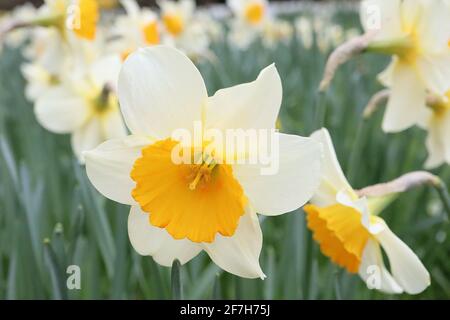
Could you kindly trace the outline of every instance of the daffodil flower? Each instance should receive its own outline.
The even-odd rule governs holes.
[[[181,0],[177,1],[167,0],[157,2],[161,10],[161,18],[163,26],[162,44],[174,47],[182,51],[191,58],[196,58],[209,55],[209,48],[211,37],[207,28],[211,25],[207,20],[202,18],[196,11],[196,5],[194,0]]]
[[[80,161],[83,162],[82,152],[95,148],[101,143],[109,139],[122,137],[126,136],[126,129],[121,117],[115,90],[118,76],[121,65],[121,59],[117,56],[106,56],[88,67],[82,66],[78,68],[73,67],[70,74],[60,79],[58,84],[50,88],[37,98],[35,105],[35,112],[38,122],[45,128],[52,132],[62,134],[71,133],[72,148]]]
[[[208,159],[195,164],[174,162],[171,155],[174,149],[180,142],[173,137],[173,133],[181,129],[191,132],[194,123],[201,123],[205,129],[228,130],[268,130],[274,128],[282,97],[282,88],[280,78],[274,64],[263,70],[255,81],[217,91],[214,96],[208,97],[204,81],[194,64],[182,53],[176,49],[165,46],[153,46],[133,52],[125,62],[120,75],[118,92],[121,110],[127,125],[132,134],[126,138],[107,141],[92,151],[85,152],[87,175],[94,186],[105,196],[117,202],[132,206],[127,223],[130,242],[139,254],[152,256],[159,264],[169,267],[176,258],[183,264],[195,257],[202,250],[206,251],[213,261],[223,269],[239,276],[249,278],[265,278],[259,263],[259,257],[262,246],[262,234],[256,212],[265,215],[277,215],[297,209],[309,199],[319,184],[321,157],[321,148],[319,143],[310,138],[276,133],[279,143],[279,170],[272,175],[261,175],[261,164],[220,161],[214,153],[206,154],[205,149],[201,148],[200,159]]]
[[[367,51],[379,52],[393,56],[391,64],[380,76],[381,82],[392,90],[383,121],[383,130],[387,132],[397,132],[408,128],[416,124],[420,121],[421,110],[425,108],[426,95],[428,91],[438,95],[443,95],[450,86],[450,49],[449,45],[450,33],[450,9],[444,0],[364,0],[361,6],[361,16],[362,24],[366,32],[374,33],[374,38],[368,46]]]
[[[230,28],[229,37],[230,41],[238,47],[244,49],[250,45],[257,37],[261,35],[265,28],[264,27],[268,19],[269,14],[267,1],[263,0],[228,0],[227,4],[233,13],[234,17],[230,23]]]
[[[325,128],[313,133],[311,137],[322,143],[324,147],[324,165],[321,185],[311,200],[311,204],[305,207],[308,227],[312,230],[314,239],[319,243],[322,253],[328,257],[336,264],[344,268],[351,273],[359,273],[360,277],[365,280],[369,288],[374,288],[387,293],[402,293],[417,294],[423,291],[430,283],[429,273],[412,250],[391,231],[383,219],[376,215],[377,211],[375,199],[359,198],[345,177],[340,167],[329,133]],[[391,273],[387,269],[383,261],[381,247],[388,256]]]
[[[161,40],[160,38],[161,28],[157,15],[151,10],[146,8],[141,9],[135,0],[121,0],[120,3],[125,9],[126,15],[118,16],[113,27],[112,36],[114,39],[110,44],[110,49],[121,54],[124,59],[132,52],[136,50],[137,48],[152,45],[159,44]]]

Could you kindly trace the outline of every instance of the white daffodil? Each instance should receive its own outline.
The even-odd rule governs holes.
[[[318,190],[311,200],[311,204],[304,207],[307,217],[308,227],[312,230],[314,238],[319,244],[321,251],[335,263],[352,273],[359,273],[360,277],[365,280],[369,288],[374,288],[387,293],[402,293],[417,294],[423,291],[430,283],[429,274],[419,259],[408,246],[395,235],[381,218],[375,215],[375,202],[371,199],[359,198],[346,179],[341,169],[329,134],[325,128],[314,132],[311,137],[322,143],[324,147],[324,160],[322,182]],[[388,258],[391,272],[386,269],[382,258],[381,247],[385,252]]]
[[[110,43],[110,49],[121,54],[124,59],[132,52],[141,47],[158,44],[160,43],[160,37],[161,27],[159,23],[157,15],[151,10],[146,8],[141,9],[135,0],[121,0],[120,3],[125,8],[126,14],[118,16],[111,33],[113,39]]]
[[[35,105],[35,113],[38,121],[43,127],[52,132],[61,134],[70,133],[71,137],[72,149],[82,163],[83,161],[82,152],[93,149],[106,140],[126,136],[126,129],[121,117],[115,92],[116,84],[122,60],[117,56],[106,56],[87,67],[82,66],[78,68],[73,67],[70,73],[60,79],[58,84],[50,88],[37,98]]]
[[[164,28],[163,29],[163,37],[162,42],[163,44],[175,47],[182,51],[190,57],[194,58],[207,55],[209,51],[210,38],[207,30],[201,19],[197,19],[195,0],[181,0],[177,1],[167,0],[157,2],[161,10],[161,17]]]
[[[37,11],[35,7],[30,3],[26,3],[15,8],[8,14],[0,18],[0,26],[5,25],[14,21],[27,21],[33,19],[35,16]],[[29,30],[25,29],[18,29],[13,32],[6,34],[4,40],[5,44],[12,48],[16,48],[23,44],[29,35]]]
[[[279,19],[271,19],[264,23],[264,26],[262,34],[262,39],[263,43],[266,47],[273,48],[279,43],[287,43],[291,39],[293,32],[293,26],[287,21]]]
[[[230,22],[229,40],[239,48],[244,49],[248,47],[255,39],[263,33],[264,27],[269,19],[269,11],[268,2],[264,0],[228,0],[227,3],[233,13],[234,17]]]
[[[367,49],[373,52],[380,52],[394,56],[388,68],[380,75],[380,79],[384,85],[390,87],[391,93],[383,121],[383,130],[387,132],[397,132],[408,128],[420,121],[421,110],[425,108],[426,95],[428,91],[438,95],[443,95],[450,86],[450,48],[448,42],[450,38],[450,10],[444,0],[364,0],[361,7],[361,16],[362,24],[366,32],[375,34]]]
[[[423,121],[422,126],[428,133],[426,144],[428,152],[428,157],[425,164],[425,167],[430,168],[434,168],[446,163],[450,164],[450,142],[448,138],[450,135],[450,89],[443,97],[431,97],[427,103],[428,107],[423,114]]]
[[[179,50],[166,46],[153,46],[133,52],[124,63],[119,79],[119,94],[120,106],[126,123],[132,134],[126,138],[107,141],[95,149],[85,153],[87,175],[94,186],[105,196],[117,202],[131,206],[128,222],[128,230],[131,243],[139,254],[152,256],[160,265],[169,266],[177,258],[183,265],[203,250],[224,270],[242,277],[251,278],[265,278],[259,264],[259,257],[262,246],[262,234],[256,212],[266,215],[277,215],[294,210],[304,204],[314,192],[320,181],[321,145],[311,138],[275,133],[275,137],[279,140],[279,170],[270,175],[262,175],[260,171],[263,165],[221,160],[221,153],[209,152],[203,143],[194,155],[201,162],[180,164],[173,161],[173,152],[180,142],[172,135],[180,129],[190,133],[194,125],[200,123],[205,132],[213,131],[221,133],[236,130],[270,130],[274,128],[282,97],[281,81],[274,64],[263,70],[255,81],[217,91],[214,96],[208,97],[204,81],[195,65]],[[190,150],[192,145],[186,142],[184,150]],[[259,149],[265,143],[248,146]]]
[[[60,79],[60,75],[50,73],[42,66],[36,63],[26,63],[21,66],[22,73],[26,81],[25,96],[26,94],[27,99],[33,102],[48,91],[51,88],[59,84]]]
[[[296,34],[299,40],[302,44],[304,48],[309,49],[311,49],[314,43],[314,31],[313,24],[310,18],[303,16],[301,16],[295,20],[295,24]]]

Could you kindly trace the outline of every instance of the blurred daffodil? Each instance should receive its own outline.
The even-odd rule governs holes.
[[[450,10],[447,4],[442,0],[364,0],[361,6],[361,18],[363,27],[367,33],[372,33],[374,37],[370,40],[367,50],[373,52],[378,52],[393,56],[391,64],[380,76],[381,82],[392,90],[383,121],[383,129],[387,132],[396,132],[406,129],[419,122],[422,111],[425,107],[427,91],[439,95],[444,95],[450,86],[450,48],[448,42],[450,38]]]
[[[145,8],[140,8],[135,0],[121,0],[120,3],[125,8],[126,14],[118,16],[114,24],[111,34],[112,40],[109,45],[111,50],[120,53],[123,59],[138,48],[153,45],[159,44],[161,40],[161,27],[156,14],[152,10]]]
[[[344,268],[351,273],[359,273],[360,277],[367,282],[368,287],[377,289],[387,293],[402,293],[417,294],[423,291],[430,283],[429,274],[414,252],[392,232],[384,221],[377,215],[380,210],[379,199],[372,199],[360,198],[352,188],[345,177],[340,166],[329,134],[325,128],[314,132],[311,137],[324,144],[324,162],[322,182],[318,190],[311,200],[311,204],[304,207],[306,213],[308,226],[313,233],[314,239],[319,243],[322,253],[328,257],[336,264]],[[386,269],[383,259],[381,247],[388,257],[391,273]]]
[[[56,85],[52,86],[37,98],[35,104],[35,114],[40,124],[51,132],[64,134],[70,132],[72,147],[80,162],[84,161],[82,156],[83,152],[94,148],[104,141],[109,139],[122,137],[126,135],[126,129],[121,117],[115,90],[118,76],[121,65],[121,59],[117,56],[105,56],[87,67],[72,68],[71,73],[67,73],[61,77]]]
[[[208,25],[204,23],[205,20],[199,18],[198,12],[196,12],[195,0],[181,0],[177,1],[167,0],[159,1],[157,2],[161,10],[161,19],[163,23],[163,44],[175,47],[182,51],[190,57],[195,58],[208,55],[209,53],[210,36],[207,29]]]
[[[169,266],[177,258],[183,265],[203,250],[223,269],[239,276],[249,278],[265,278],[259,264],[259,257],[262,246],[262,234],[256,212],[266,215],[277,215],[294,210],[304,204],[314,192],[320,181],[321,145],[313,139],[276,133],[279,143],[279,170],[272,175],[261,175],[259,164],[220,162],[215,153],[209,153],[202,147],[200,151],[201,159],[207,159],[198,164],[174,163],[171,155],[178,142],[172,135],[175,130],[184,129],[190,133],[194,123],[201,123],[204,128],[215,129],[220,132],[231,129],[242,130],[254,129],[263,130],[274,129],[282,98],[282,85],[276,68],[272,65],[263,70],[255,81],[220,90],[213,97],[208,97],[204,81],[194,64],[182,52],[167,46],[155,46],[135,51],[125,62],[119,78],[119,94],[120,106],[126,123],[132,134],[126,138],[107,141],[95,149],[85,153],[87,174],[93,185],[105,196],[115,201],[131,206],[128,222],[128,230],[131,243],[139,254],[152,256],[160,265]]]

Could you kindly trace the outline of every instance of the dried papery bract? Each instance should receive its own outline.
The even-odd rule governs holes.
[[[370,117],[384,101],[386,103],[389,98],[390,94],[390,90],[389,89],[385,89],[378,92],[373,95],[364,109],[363,114],[363,118],[366,119],[370,118]]]
[[[340,66],[348,61],[355,56],[361,54],[366,50],[374,36],[374,32],[369,32],[367,33],[349,40],[335,49],[331,54],[327,62],[325,67],[324,74],[319,87],[319,91],[322,92],[326,90],[333,79],[335,74],[337,70]]]
[[[435,187],[441,184],[440,178],[428,172],[424,171],[415,171],[403,175],[389,182],[372,185],[356,191],[357,195],[361,197],[379,197],[395,193],[399,193],[407,191],[413,188],[418,186],[429,185]]]

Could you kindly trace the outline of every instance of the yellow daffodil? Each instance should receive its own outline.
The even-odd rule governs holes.
[[[105,196],[115,201],[131,206],[128,222],[129,238],[135,250],[142,255],[151,255],[160,265],[169,266],[177,258],[183,265],[203,250],[224,270],[245,278],[265,278],[259,264],[259,257],[262,246],[262,234],[256,212],[266,215],[277,215],[294,210],[304,204],[313,194],[319,183],[321,159],[321,144],[310,138],[274,133],[279,141],[279,169],[271,175],[261,173],[262,164],[234,161],[235,156],[243,161],[254,152],[233,153],[231,158],[221,156],[220,152],[207,152],[208,144],[197,146],[176,139],[173,134],[181,130],[190,133],[199,123],[205,132],[219,132],[274,129],[282,98],[282,88],[280,78],[274,64],[263,70],[255,81],[217,91],[214,96],[208,97],[204,81],[194,64],[182,52],[167,46],[153,46],[133,52],[124,63],[119,79],[118,90],[121,110],[131,135],[125,138],[107,141],[95,149],[85,153],[87,175],[94,186]],[[182,143],[184,151],[197,150],[193,157],[201,162],[176,163],[173,159],[174,150]],[[249,146],[259,151],[263,143]]]
[[[126,130],[121,117],[117,99],[114,91],[116,86],[117,79],[121,64],[119,56],[107,56],[86,67],[73,68],[60,79],[58,84],[48,89],[35,100],[35,114],[40,124],[51,132],[64,134],[71,133],[72,149],[82,163],[83,161],[82,152],[92,149],[106,140],[126,136]]]
[[[135,0],[121,0],[120,3],[125,9],[127,15],[119,16],[115,22],[112,32],[112,36],[114,39],[109,45],[112,50],[121,54],[124,59],[131,53],[138,48],[153,45],[159,44],[161,40],[160,38],[161,28],[157,15],[149,9],[145,8],[140,8]]]
[[[450,48],[448,44],[450,36],[450,9],[444,0],[364,0],[361,7],[361,18],[365,31],[374,35],[367,49],[373,52],[379,52],[393,56],[392,62],[386,70],[380,75],[380,79],[384,85],[390,87],[391,93],[383,121],[383,130],[387,132],[397,132],[408,128],[420,121],[421,110],[425,108],[426,95],[428,91],[438,95],[443,95],[450,86]]]
[[[308,226],[313,233],[314,239],[319,243],[322,253],[328,257],[336,264],[344,268],[351,273],[359,273],[360,277],[367,282],[368,287],[377,289],[387,293],[402,293],[417,294],[423,291],[430,283],[429,274],[419,259],[408,246],[397,237],[377,214],[374,199],[359,198],[346,179],[338,162],[330,136],[326,129],[322,129],[313,133],[311,137],[322,143],[324,147],[324,160],[322,180],[320,187],[311,200],[311,204],[304,207],[306,213]],[[391,273],[386,269],[381,252],[381,247],[388,257]]]

